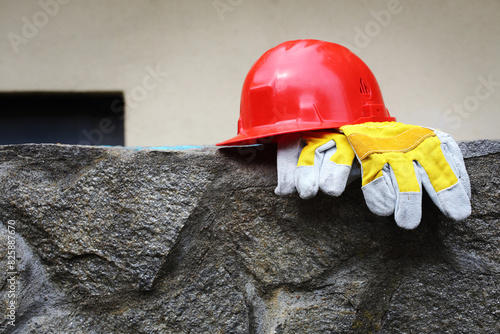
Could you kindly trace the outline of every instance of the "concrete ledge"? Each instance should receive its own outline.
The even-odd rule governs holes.
[[[204,148],[179,151],[51,145],[0,146],[0,329],[6,333],[429,333],[498,333],[500,329],[500,142],[494,141],[461,142],[472,184],[473,215],[465,221],[455,222],[445,218],[425,195],[422,223],[416,230],[408,231],[398,228],[391,217],[377,217],[367,210],[358,183],[351,184],[340,198],[320,195],[310,200],[302,200],[296,195],[277,197],[273,192],[276,183],[275,148],[227,149]],[[15,259],[8,254],[15,242]],[[15,314],[9,311],[9,303],[15,304]]]

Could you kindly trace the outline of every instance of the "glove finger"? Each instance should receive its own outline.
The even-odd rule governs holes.
[[[314,197],[317,193],[319,189],[318,174],[315,166],[299,166],[296,171],[296,175],[295,182],[296,186],[299,196],[303,199],[308,199]]]
[[[313,165],[302,165],[297,167],[296,171],[296,175],[295,184],[300,197],[306,199],[314,197],[317,193],[319,189],[319,185],[320,169],[323,163],[325,156],[325,152],[335,148],[335,142],[331,140],[317,147],[314,151],[314,161]]]
[[[432,160],[428,160],[423,157],[419,158],[419,164],[421,165],[420,172],[424,186],[433,201],[446,216],[456,220],[462,220],[469,216],[471,212],[470,197],[470,183],[463,159],[461,151],[456,143],[450,135],[439,131],[435,131],[439,143],[436,150],[427,154]],[[434,153],[439,151],[442,158]],[[435,167],[439,164],[440,168],[437,171]],[[444,161],[438,162],[444,159]]]
[[[462,183],[459,182],[451,187],[443,190],[437,193],[437,197],[442,207],[442,212],[447,216],[455,220],[462,220],[468,217],[471,213],[471,206],[469,197],[466,191],[463,187]]]
[[[355,154],[346,137],[343,134],[337,133],[332,135],[331,139],[335,142],[335,145],[325,151],[323,162],[320,169],[319,184],[320,189],[326,194],[334,196],[340,196],[344,191],[349,179],[352,165],[355,159]]]
[[[325,161],[321,168],[319,180],[319,186],[322,191],[327,194],[336,197],[341,195],[345,189],[350,175],[351,166],[345,165],[339,165],[333,162],[329,161]]]
[[[464,189],[462,182],[458,182],[450,187],[437,192],[434,188],[424,168],[418,165],[419,173],[422,177],[422,183],[429,196],[435,204],[446,216],[456,220],[461,220],[467,218],[471,213],[471,208],[469,196],[466,189]]]
[[[362,189],[365,201],[370,211],[379,216],[389,216],[394,212],[396,200],[396,197],[392,183],[390,166],[386,163],[382,169],[382,175],[371,182],[363,186]]]
[[[340,196],[344,191],[347,184],[351,170],[351,166],[347,165],[340,165],[330,160],[327,155],[326,155],[320,170],[319,177],[319,186],[321,190],[326,194],[333,196]]]
[[[458,145],[449,134],[440,131],[434,130],[435,133],[441,142],[441,147],[446,159],[455,173],[467,195],[468,195],[469,199],[471,198],[471,192],[470,181],[465,165],[462,153]]]
[[[296,136],[291,137],[289,136],[284,136],[278,141],[277,154],[277,186],[275,189],[275,194],[280,195],[285,195],[293,193],[295,190],[295,173],[297,166],[297,162],[303,145],[302,145],[300,137]]]
[[[418,184],[420,191],[410,192],[400,192],[398,184],[394,173],[391,168],[391,177],[394,186],[396,197],[396,202],[394,215],[397,226],[407,229],[413,229],[417,227],[421,221],[422,209],[422,190],[420,174],[418,170],[417,163],[413,162]]]

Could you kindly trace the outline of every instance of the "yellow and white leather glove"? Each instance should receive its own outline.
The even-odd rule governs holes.
[[[275,190],[276,195],[292,194],[296,190],[301,198],[306,199],[314,197],[319,190],[329,195],[338,196],[343,192],[347,184],[360,175],[360,171],[355,160],[355,155],[345,135],[337,132],[306,132],[301,134],[284,135],[278,140],[277,161],[278,184]],[[350,168],[355,162],[354,168]]]
[[[370,122],[361,124],[344,126],[340,128],[347,137],[361,166],[362,176],[362,190],[367,204],[370,210],[377,215],[386,216],[394,213],[396,222],[401,228],[412,229],[418,226],[421,220],[422,184],[437,207],[447,216],[455,220],[460,220],[469,216],[471,212],[470,198],[471,194],[469,179],[460,149],[456,143],[449,134],[423,127],[394,122]]]

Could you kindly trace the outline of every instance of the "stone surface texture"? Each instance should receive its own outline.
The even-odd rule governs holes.
[[[358,181],[350,185],[338,199],[321,194],[310,200],[301,200],[297,195],[277,196],[273,192],[276,182],[275,147],[234,148],[221,150],[211,147],[181,151],[56,145],[21,145],[0,147],[0,333],[386,333],[500,333],[500,141],[477,141],[460,144],[471,179],[473,212],[470,218],[457,222],[444,217],[428,198],[424,195],[422,222],[417,229],[409,231],[398,228],[392,217],[377,217],[367,210]],[[15,257],[8,257],[11,244],[15,244]],[[15,303],[15,315],[9,314],[10,302]]]

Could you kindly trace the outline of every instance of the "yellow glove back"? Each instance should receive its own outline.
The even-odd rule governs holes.
[[[361,124],[344,126],[340,129],[345,133],[361,165],[362,173],[362,188],[366,203],[372,212],[379,215],[391,215],[394,211],[396,223],[403,228],[412,229],[419,225],[421,218],[422,184],[434,202],[445,215],[459,221],[469,216],[471,212],[470,199],[470,184],[460,149],[449,134],[423,127],[394,122],[370,122]]]

